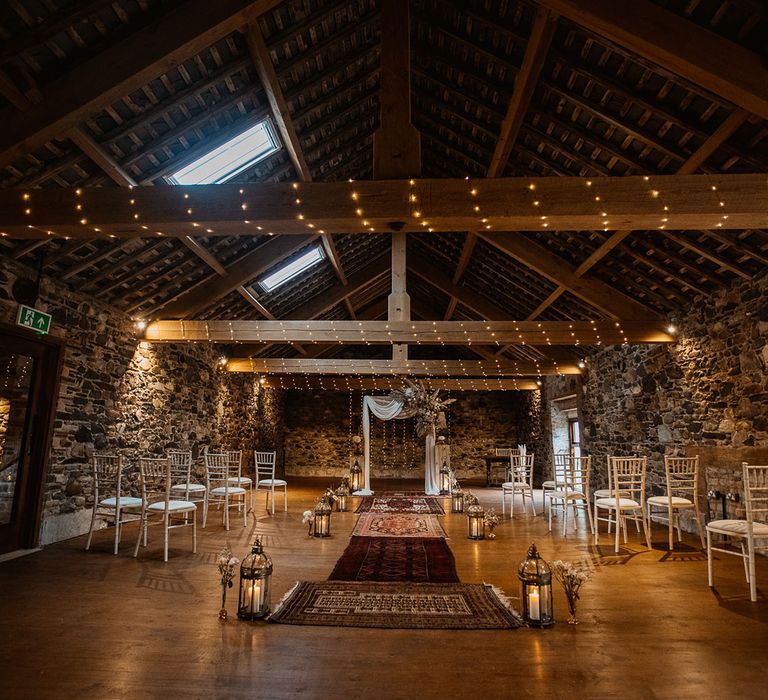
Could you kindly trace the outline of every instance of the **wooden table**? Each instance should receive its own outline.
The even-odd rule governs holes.
[[[486,486],[491,486],[491,469],[493,464],[499,464],[503,463],[509,465],[510,463],[510,455],[503,456],[492,454],[483,455],[486,467]]]

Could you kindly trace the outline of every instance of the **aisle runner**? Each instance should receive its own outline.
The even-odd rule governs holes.
[[[361,515],[351,535],[379,537],[428,537],[445,538],[445,533],[436,516],[432,515],[418,515],[410,513],[401,513],[387,515],[365,514]]]
[[[441,538],[386,538],[353,536],[351,542],[342,555],[328,580],[357,581],[388,581],[458,583],[459,579],[455,567],[454,557],[445,540]]]
[[[412,629],[498,629],[520,627],[521,623],[517,614],[506,607],[490,587],[482,584],[398,583],[329,581],[325,582],[299,582],[271,617],[271,621],[285,624]]]
[[[380,495],[364,497],[355,512],[360,513],[410,513],[443,515],[444,511],[437,498],[418,493],[404,492],[386,492]]]
[[[300,581],[284,598],[270,617],[270,621],[284,624],[411,629],[504,629],[523,626],[521,618],[490,585],[459,583],[453,555],[446,543],[445,534],[424,494],[388,493],[378,499],[383,513],[367,512],[360,516],[352,534],[351,541],[326,582]],[[369,511],[377,506],[376,499],[371,499]],[[431,509],[425,512],[418,509],[426,506]],[[365,501],[359,510],[366,510]],[[401,508],[393,513],[390,508]]]

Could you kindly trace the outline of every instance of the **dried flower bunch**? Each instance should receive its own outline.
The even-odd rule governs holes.
[[[416,432],[419,437],[423,437],[439,423],[445,422],[444,411],[446,407],[455,401],[455,399],[442,400],[439,398],[440,390],[431,391],[427,389],[424,383],[417,380],[416,382],[404,377],[403,379],[409,386],[403,390],[394,390],[390,393],[390,397],[401,402],[405,413],[413,414],[416,419]]]
[[[493,507],[489,507],[484,514],[484,521],[487,526],[492,529],[494,527],[500,522],[500,518]]]
[[[223,587],[232,588],[235,572],[240,562],[238,558],[233,556],[232,552],[228,545],[221,552],[218,559],[218,568],[221,578],[221,583]]]
[[[569,561],[557,560],[549,564],[553,575],[560,582],[571,607],[580,596],[580,589],[583,585],[590,577],[589,571],[575,565]]]

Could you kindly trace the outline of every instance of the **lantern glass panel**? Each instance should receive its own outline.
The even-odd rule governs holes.
[[[531,544],[526,558],[520,565],[518,574],[521,584],[521,596],[523,611],[523,618],[530,626],[545,627],[554,623],[552,577],[548,564],[540,556],[535,544]]]
[[[472,505],[467,509],[468,517],[468,538],[473,539],[483,539],[485,535],[484,511],[479,505]]]
[[[459,491],[454,491],[452,495],[451,503],[452,513],[462,513],[464,509],[464,497],[463,492]]]
[[[329,537],[330,535],[331,507],[324,498],[315,506],[314,513],[314,537]]]
[[[244,558],[240,570],[240,582],[238,606],[238,618],[250,620],[264,618],[269,614],[271,603],[271,576],[273,568],[271,559],[263,550],[260,540],[257,540],[248,556]]]

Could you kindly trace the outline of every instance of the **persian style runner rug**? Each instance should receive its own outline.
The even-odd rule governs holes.
[[[270,621],[284,624],[411,629],[507,629],[523,626],[519,616],[507,607],[489,585],[477,584],[443,583],[390,583],[359,581],[351,582],[339,581],[313,582],[301,581],[286,597],[271,616]]]
[[[432,515],[420,515],[409,513],[400,513],[379,515],[370,513],[361,515],[352,533],[353,536],[380,537],[417,537],[421,538],[428,537],[445,538],[445,533],[436,516]]]
[[[434,514],[443,515],[444,511],[437,498],[420,494],[411,495],[407,492],[397,493],[393,492],[374,496],[363,497],[355,513],[403,513]]]
[[[445,540],[441,538],[417,538],[367,537],[353,536],[351,542],[342,555],[328,580],[351,581],[381,581],[458,583],[459,579],[456,571],[454,557]]]

